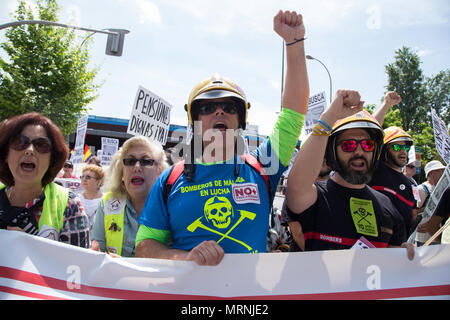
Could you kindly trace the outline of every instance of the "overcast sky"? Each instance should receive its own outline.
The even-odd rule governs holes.
[[[449,67],[450,0],[378,0],[294,0],[223,0],[58,0],[61,7],[59,22],[97,29],[112,28],[128,29],[130,33],[126,36],[123,57],[105,56],[106,35],[96,34],[90,47],[91,64],[101,68],[97,78],[98,83],[103,82],[98,98],[90,105],[92,115],[129,119],[138,86],[142,86],[162,97],[172,105],[171,123],[187,125],[187,118],[183,107],[193,86],[216,71],[236,81],[245,92],[252,106],[249,112],[249,123],[259,126],[260,134],[269,134],[280,108],[282,40],[273,30],[273,16],[280,10],[295,10],[303,15],[306,29],[306,53],[322,61],[327,67],[332,77],[333,91],[339,88],[357,89],[366,103],[379,105],[388,84],[384,66],[394,61],[395,51],[403,46],[410,47],[420,55],[425,76],[431,76]],[[307,64],[311,91],[311,95],[325,91],[328,99],[330,94],[328,75],[320,62],[307,60]],[[0,24],[12,21],[10,15],[16,8],[16,0],[0,0]],[[0,41],[5,41],[5,30],[0,30]]]

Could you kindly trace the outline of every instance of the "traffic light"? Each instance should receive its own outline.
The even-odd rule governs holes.
[[[124,40],[125,34],[129,33],[129,31],[124,29],[107,29],[108,31],[116,33],[117,34],[108,34],[107,42],[106,47],[105,53],[108,55],[117,56],[121,56],[123,51]]]

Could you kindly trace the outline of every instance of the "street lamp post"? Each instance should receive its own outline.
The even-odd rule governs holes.
[[[328,69],[327,68],[324,63],[323,64],[320,60],[309,55],[306,55],[306,58],[310,60],[315,60],[317,61],[324,67],[328,74],[330,86],[330,104],[332,100],[332,81],[331,76]]]
[[[283,39],[282,44],[282,68],[281,83],[281,87],[280,104],[280,110],[281,112],[283,95],[284,89],[284,67],[285,61],[284,63],[285,51],[285,43]]]
[[[120,56],[122,55],[122,52],[124,40],[124,36],[130,32],[124,29],[109,29],[99,30],[81,27],[69,25],[51,21],[39,20],[20,20],[0,25],[0,30],[11,27],[16,26],[27,24],[35,24],[50,25],[60,27],[68,28],[90,32],[107,34],[108,36],[107,44],[105,52],[107,55]]]

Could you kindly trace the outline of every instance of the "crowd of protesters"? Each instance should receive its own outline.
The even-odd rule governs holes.
[[[281,176],[288,168],[301,131],[308,106],[309,88],[305,57],[305,29],[302,16],[296,12],[280,11],[274,18],[274,31],[285,41],[287,66],[281,111],[271,134],[258,148],[249,153],[245,151],[242,133],[246,126],[250,103],[244,92],[234,81],[217,74],[199,83],[191,92],[185,107],[192,135],[182,159],[172,160],[158,143],[139,137],[129,138],[115,154],[107,170],[103,169],[97,157],[81,167],[81,192],[58,185],[53,179],[77,179],[63,135],[52,121],[38,113],[23,114],[3,121],[0,126],[0,228],[24,232],[81,247],[104,252],[114,257],[143,257],[193,261],[199,265],[218,265],[226,254],[274,251],[282,247],[290,251],[332,250],[349,249],[362,237],[377,247],[405,247],[409,259],[413,259],[415,245],[406,240],[417,229],[418,233],[432,235],[448,220],[450,211],[448,185],[433,215],[420,222],[421,214],[446,168],[440,161],[430,161],[425,167],[426,182],[418,186],[413,177],[418,166],[415,159],[409,159],[408,151],[415,146],[413,138],[400,127],[381,127],[387,110],[402,100],[396,92],[388,92],[381,106],[372,114],[364,110],[360,94],[353,90],[338,90],[328,108],[323,112],[308,138],[302,142],[283,189],[285,200],[282,208],[272,207]],[[266,245],[274,228],[273,220],[281,218],[274,231],[280,240],[277,247]],[[281,209],[281,215],[273,213]]]

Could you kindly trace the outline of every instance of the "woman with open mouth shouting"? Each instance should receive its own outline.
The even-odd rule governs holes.
[[[63,166],[68,156],[69,151],[61,131],[52,121],[38,113],[34,112],[16,116],[3,121],[0,126],[0,228],[19,231],[82,247],[89,248],[89,226],[88,219],[79,199],[75,193],[52,182]]]
[[[145,137],[133,137],[126,141],[123,145],[114,155],[106,175],[105,193],[96,213],[92,236],[93,240],[92,245],[93,250],[106,252],[113,256],[133,257],[135,250],[135,237],[139,226],[137,221],[150,191],[157,177],[168,167],[166,155],[161,145],[154,142],[149,142]]]

